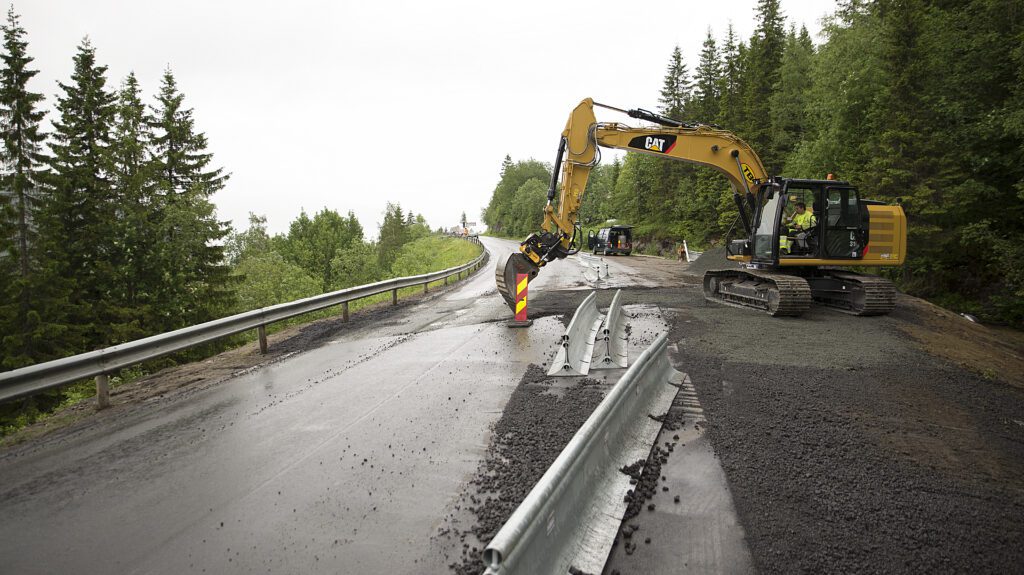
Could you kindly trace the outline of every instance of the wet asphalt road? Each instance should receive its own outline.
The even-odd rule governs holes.
[[[530,315],[539,318],[529,330],[510,330],[500,323],[509,313],[494,289],[493,264],[516,243],[484,237],[494,256],[492,264],[458,286],[337,329],[323,330],[333,339],[217,385],[197,388],[98,414],[87,424],[0,452],[0,573],[447,573],[453,560],[473,571],[473,553],[458,534],[472,531],[474,518],[466,507],[494,441],[492,429],[510,425],[544,438],[552,428],[515,412],[514,392],[547,383],[529,381],[528,366],[549,362],[565,321],[590,289],[580,266],[572,259],[548,266],[531,286]],[[613,549],[604,573],[865,572],[1021,572],[1024,545],[1024,392],[927,354],[906,337],[902,325],[915,319],[899,308],[890,317],[856,318],[816,307],[800,318],[781,319],[704,302],[696,278],[681,277],[678,262],[635,257],[606,259],[612,275],[599,288],[622,287],[626,306],[653,306],[669,328],[673,364],[692,380],[679,398],[681,428],[661,431],[658,476],[638,479],[653,492]],[[605,307],[612,291],[602,292],[598,298]]]
[[[555,317],[540,318],[528,331],[509,329],[499,322],[509,316],[494,287],[493,263],[515,243],[487,238],[493,262],[465,283],[388,314],[383,322],[342,333],[331,342],[180,399],[137,408],[78,432],[16,448],[0,456],[0,571],[7,573],[418,573],[445,510],[482,461],[490,430],[529,364],[548,361],[564,325]],[[580,266],[567,260],[548,267],[531,286],[531,292],[585,288]],[[652,283],[620,265],[606,287]]]

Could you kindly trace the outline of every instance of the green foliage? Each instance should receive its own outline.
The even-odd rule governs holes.
[[[371,283],[384,279],[385,274],[379,266],[378,261],[378,252],[375,244],[360,241],[351,243],[348,247],[336,253],[331,263],[333,276],[335,283],[332,289],[342,289]]]
[[[244,259],[250,256],[265,254],[272,249],[271,240],[266,230],[267,217],[249,212],[249,227],[243,232],[233,231],[227,237],[225,243],[225,257],[230,265],[236,266]]]
[[[721,107],[720,103],[722,86],[722,65],[714,37],[710,29],[703,44],[698,67],[695,74],[695,88],[692,106],[693,115],[700,121],[707,123],[713,123],[717,121]]]
[[[162,276],[154,298],[160,303],[158,332],[203,322],[221,316],[234,307],[234,284],[230,277],[230,269],[225,262],[223,241],[230,230],[226,223],[218,220],[210,197],[224,186],[229,176],[220,168],[211,168],[212,154],[207,151],[207,140],[204,134],[195,130],[192,110],[184,107],[184,94],[179,91],[173,73],[168,69],[164,73],[157,97],[157,106],[153,108],[151,126],[154,131],[152,150],[154,181],[162,211],[156,224],[159,229],[160,249],[157,255]]]
[[[658,99],[662,111],[717,123],[747,141],[758,152],[770,173],[801,178],[824,178],[829,172],[860,187],[863,196],[893,203],[901,200],[909,220],[909,259],[904,267],[888,272],[904,290],[991,320],[1024,326],[1022,247],[1024,236],[1024,20],[1013,0],[971,0],[951,4],[916,0],[844,1],[823,26],[824,42],[816,47],[798,22],[788,33],[779,0],[758,0],[755,34],[744,43],[729,26],[720,45],[710,33],[700,54],[691,92],[685,78],[684,55],[673,49]],[[728,184],[718,173],[630,153],[603,181],[595,169],[579,217],[588,227],[609,218],[633,225],[638,245],[654,246],[686,239],[696,250],[724,241],[738,214]],[[526,179],[496,190],[486,214],[506,229],[516,224],[516,194]],[[507,157],[501,174],[512,173],[515,165]]]
[[[789,156],[802,139],[807,120],[808,94],[812,93],[812,82],[811,67],[814,54],[814,48],[806,28],[801,28],[800,35],[792,28],[787,37],[777,82],[773,87],[774,92],[770,100],[770,120],[774,152],[784,158]]]
[[[244,258],[232,269],[232,274],[239,278],[237,297],[238,312],[247,311],[308,297],[322,293],[320,281],[309,274],[302,268],[288,261],[279,253],[272,251],[257,253]]]
[[[347,216],[341,216],[338,212],[324,208],[310,219],[304,210],[291,224],[287,236],[280,236],[274,239],[275,246],[287,260],[305,270],[319,281],[322,291],[328,291],[336,283],[333,276],[332,261],[338,251],[347,249],[351,244],[363,242],[363,228],[351,210]]]
[[[378,254],[378,266],[382,269],[390,269],[401,248],[409,239],[409,231],[400,204],[393,204],[389,202],[385,211],[384,220],[379,229]]]
[[[785,44],[784,18],[782,14],[779,0],[758,0],[757,27],[750,41],[744,64],[743,116],[740,124],[731,129],[742,129],[744,140],[754,148],[770,173],[777,174],[781,167],[781,161],[774,148],[771,120],[771,99],[778,83]]]
[[[58,282],[67,301],[67,333],[74,348],[82,348],[94,343],[107,344],[111,338],[107,326],[122,322],[121,309],[105,297],[110,284],[113,244],[107,226],[115,217],[117,206],[116,192],[110,182],[112,129],[116,112],[115,95],[106,88],[106,66],[97,64],[95,48],[85,38],[73,59],[74,67],[70,84],[58,83],[63,93],[57,97],[58,118],[54,123],[51,162],[51,194],[42,207],[39,220],[40,234],[50,241],[48,256],[52,263],[50,281]],[[51,310],[39,309],[41,319]]]
[[[511,207],[508,216],[506,231],[514,236],[525,236],[540,229],[543,219],[543,208],[546,204],[548,184],[538,179],[530,179],[523,183],[513,194]]]
[[[35,225],[45,193],[44,178],[47,159],[41,150],[46,137],[39,129],[45,113],[38,109],[43,100],[42,94],[29,91],[27,84],[39,71],[29,68],[33,58],[28,57],[24,31],[12,7],[3,26],[3,67],[0,73],[0,135],[3,145],[0,149],[0,160],[5,168],[0,178],[0,335],[0,348],[4,352],[0,370],[26,365],[41,358],[59,355],[59,343],[56,347],[48,341],[61,327],[46,322],[34,308],[53,292],[46,288],[43,276],[45,252],[40,251],[38,229]],[[48,320],[55,320],[54,314],[50,314]]]
[[[400,277],[418,275],[440,270],[466,263],[480,254],[480,247],[470,242],[454,238],[434,237],[421,238],[404,245],[395,260],[391,271],[393,277]]]
[[[483,218],[490,232],[500,235],[514,235],[512,228],[514,219],[511,212],[516,208],[515,195],[520,188],[531,179],[549,183],[551,176],[551,167],[532,159],[513,163],[510,157],[506,156],[501,169],[500,179],[492,195],[490,202],[484,211]],[[544,201],[534,207],[537,211],[541,211],[547,200],[545,195]]]
[[[686,105],[690,102],[691,92],[691,84],[688,70],[678,44],[673,50],[660,93],[659,104],[661,113],[666,116],[681,119],[684,115]]]

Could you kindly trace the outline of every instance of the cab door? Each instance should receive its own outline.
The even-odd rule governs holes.
[[[823,222],[819,221],[819,227],[823,227],[823,257],[827,259],[859,259],[863,257],[865,248],[868,244],[869,214],[867,207],[860,203],[858,189],[845,186],[832,186],[825,189],[825,209]]]

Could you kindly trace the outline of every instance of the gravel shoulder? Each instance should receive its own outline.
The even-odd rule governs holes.
[[[1020,387],[1022,335],[976,324],[919,299],[900,295],[897,311],[886,317],[857,318],[816,306],[801,318],[779,318],[705,302],[700,287],[702,267],[718,267],[720,262],[687,263],[651,258],[607,258],[665,286],[623,288],[624,303],[659,305],[670,326],[670,339],[679,349],[672,357],[677,369],[689,374],[705,413],[698,433],[708,439],[721,464],[757,572],[1016,572],[1023,563],[1024,517],[1024,390]],[[659,526],[657,514],[642,512],[631,523],[652,542],[637,547],[631,561],[614,560],[608,573],[661,572],[655,557],[668,555],[658,546],[677,545],[679,535]],[[531,316],[571,313],[588,292],[584,290],[531,291]],[[686,468],[685,450],[669,456],[668,467]]]

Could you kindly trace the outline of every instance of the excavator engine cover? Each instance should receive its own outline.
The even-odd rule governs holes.
[[[516,278],[517,274],[528,274],[530,282],[536,277],[540,269],[522,253],[516,252],[511,254],[503,261],[499,261],[495,270],[497,289],[509,307],[514,312],[516,307],[515,294]]]

